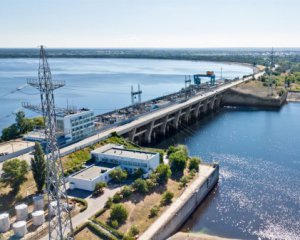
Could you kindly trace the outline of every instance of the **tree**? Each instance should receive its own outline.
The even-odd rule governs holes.
[[[115,221],[114,220],[118,222],[118,223],[122,223],[125,222],[128,216],[128,213],[125,207],[121,204],[114,204],[113,206],[112,204],[110,216],[111,221]]]
[[[184,170],[186,166],[187,157],[184,152],[180,151],[178,151],[176,152],[171,154],[169,158],[170,163],[171,167],[172,173],[183,173]]]
[[[198,157],[192,157],[189,162],[189,169],[190,171],[194,169],[195,170],[198,172],[199,170],[199,164],[201,163],[201,159]]]
[[[105,182],[98,182],[98,184],[97,182],[95,186],[94,193],[95,195],[99,195],[103,193],[104,189],[107,185]]]
[[[172,192],[168,191],[167,191],[162,195],[161,204],[162,205],[169,205],[171,203],[174,196],[174,194]]]
[[[139,193],[143,194],[149,192],[148,185],[147,187],[147,182],[144,180],[140,178],[136,180],[135,180],[133,184],[132,185],[135,190]]]
[[[120,203],[122,200],[122,196],[120,192],[118,192],[114,194],[113,199],[113,203]]]
[[[173,146],[169,146],[168,150],[167,151],[167,156],[169,156],[173,153],[176,152],[176,148]]]
[[[188,157],[188,150],[186,146],[184,145],[180,145],[176,146],[176,148],[177,151],[176,152],[180,151],[181,152],[187,157]]]
[[[33,177],[35,181],[37,189],[38,192],[41,193],[45,184],[46,178],[46,162],[44,157],[44,153],[40,144],[36,142],[34,148],[34,158],[31,159],[31,167],[33,175]]]
[[[114,181],[118,183],[120,183],[125,180],[127,179],[127,172],[123,170],[119,167],[118,167],[114,169],[109,173],[110,178]]]
[[[13,192],[17,193],[20,189],[21,184],[25,182],[27,180],[26,175],[28,171],[28,165],[26,161],[22,161],[18,159],[14,159],[12,160],[6,161],[3,163],[2,172],[3,170],[1,182],[6,186],[10,186],[13,190]]]
[[[36,117],[32,118],[32,126],[35,127],[43,128],[45,127],[44,118],[41,116]]]
[[[12,125],[8,127],[3,129],[2,132],[2,134],[1,139],[5,141],[7,141],[18,137],[19,136],[19,132],[18,128],[16,124],[12,124]]]
[[[162,184],[167,182],[172,173],[169,166],[164,164],[160,164],[156,169],[157,177],[157,181]]]
[[[27,131],[28,125],[28,121],[26,121],[25,115],[24,111],[18,111],[16,114],[16,119],[15,117],[16,124],[20,133],[21,134],[25,133]]]
[[[144,173],[143,169],[139,168],[135,170],[133,174],[133,178],[136,179],[141,178],[142,177]]]

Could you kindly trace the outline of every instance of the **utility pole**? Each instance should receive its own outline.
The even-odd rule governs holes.
[[[49,240],[55,239],[56,240],[70,239],[74,239],[73,227],[72,224],[70,210],[66,188],[63,169],[58,145],[56,135],[56,114],[54,100],[54,90],[65,85],[65,83],[63,82],[52,81],[52,77],[45,50],[41,45],[40,50],[39,66],[38,75],[38,79],[28,80],[28,84],[34,87],[40,91],[41,107],[27,104],[22,105],[32,110],[42,112],[45,123],[46,157],[46,161],[47,177],[46,181],[48,200],[49,225],[48,226]],[[49,206],[52,202],[57,206],[54,207]],[[50,215],[54,216],[52,219]]]
[[[135,99],[137,94],[138,96],[138,104],[141,104],[141,96],[142,92],[140,86],[140,84],[138,84],[138,90],[136,91],[135,92],[132,85],[131,88],[131,102],[133,106],[135,103]]]

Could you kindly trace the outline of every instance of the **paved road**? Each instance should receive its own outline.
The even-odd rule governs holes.
[[[121,187],[110,188],[112,189],[106,188],[104,192],[100,197],[95,198],[90,195],[84,199],[88,202],[88,208],[83,212],[78,214],[72,218],[72,222],[73,226],[74,229],[81,224],[88,221],[88,219],[94,215],[97,211],[102,209],[104,206],[109,197],[112,197],[116,192],[120,190]],[[40,239],[46,240],[48,239],[48,235],[47,235]]]

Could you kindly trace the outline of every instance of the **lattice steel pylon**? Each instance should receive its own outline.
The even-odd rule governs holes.
[[[26,105],[25,107],[36,111],[40,108],[45,121],[46,158],[47,180],[46,179],[47,192],[49,203],[48,209],[49,221],[49,239],[74,239],[73,229],[68,199],[66,191],[66,187],[60,153],[56,136],[56,117],[54,99],[54,90],[63,86],[64,86],[64,82],[60,82],[52,81],[52,77],[45,50],[41,45],[40,50],[39,66],[38,75],[38,80],[28,80],[28,84],[36,88],[40,91],[41,104],[41,108],[37,107],[33,107],[33,105]],[[51,207],[50,203],[54,204]]]

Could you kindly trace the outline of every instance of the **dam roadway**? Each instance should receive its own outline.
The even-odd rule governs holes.
[[[61,155],[62,156],[66,155],[75,151],[94,144],[109,137],[114,132],[121,136],[125,137],[132,141],[140,144],[143,143],[150,143],[155,138],[165,134],[172,129],[176,130],[181,123],[187,123],[193,119],[197,118],[201,115],[220,107],[223,95],[227,90],[244,82],[250,81],[253,77],[245,77],[245,78],[225,83],[217,87],[209,89],[208,91],[195,95],[183,102],[174,104],[139,117],[133,121],[120,126],[115,126],[99,133],[84,139],[76,143],[60,149]],[[260,72],[253,75],[256,79],[263,75],[265,72]]]

